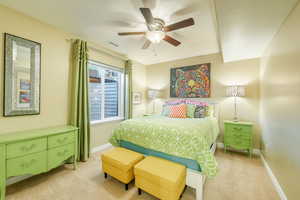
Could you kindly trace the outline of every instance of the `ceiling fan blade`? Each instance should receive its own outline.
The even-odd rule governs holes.
[[[173,38],[167,35],[166,35],[163,40],[164,40],[169,43],[176,47],[177,46],[181,44],[182,43]]]
[[[142,48],[142,49],[146,49],[150,46],[151,42],[151,41],[147,39]]]
[[[146,22],[148,25],[153,23],[154,18],[153,17],[150,9],[148,8],[140,8],[140,10],[146,21]]]
[[[195,24],[193,18],[190,18],[185,20],[169,25],[164,27],[165,32],[169,32],[175,30],[183,28],[194,25]]]
[[[118,33],[119,36],[123,36],[132,35],[143,35],[146,33],[144,32],[122,32]]]

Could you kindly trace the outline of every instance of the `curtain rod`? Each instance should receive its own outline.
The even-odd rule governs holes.
[[[90,42],[86,42],[89,44],[87,46],[90,50],[95,51],[101,53],[103,53],[110,56],[120,59],[125,61],[129,59],[127,58],[126,57],[119,54],[111,51],[112,50],[106,49],[104,46],[103,49],[98,48],[93,46],[88,43]],[[76,39],[66,39],[66,41],[71,42],[75,40]]]

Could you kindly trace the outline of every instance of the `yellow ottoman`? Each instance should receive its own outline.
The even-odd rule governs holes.
[[[105,176],[105,178],[107,178],[107,174],[117,179],[125,184],[125,189],[128,190],[128,183],[132,181],[134,178],[133,169],[134,165],[141,161],[144,157],[143,155],[133,151],[123,148],[117,147],[110,150],[109,150],[101,155],[102,163],[102,168],[104,172]]]
[[[185,187],[186,179],[186,167],[182,165],[166,160],[156,157],[150,156],[140,162],[134,167],[135,183],[136,186],[139,190],[139,194],[141,194],[141,189],[151,194],[160,199],[165,200],[178,200],[180,197]]]

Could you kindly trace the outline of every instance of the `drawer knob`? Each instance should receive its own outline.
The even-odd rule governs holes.
[[[27,168],[33,165],[36,161],[37,160],[33,159],[27,162],[23,162],[20,166],[23,168]]]
[[[59,156],[63,156],[69,151],[65,150],[61,152],[58,152],[57,155]]]
[[[23,151],[29,151],[33,149],[33,147],[34,149],[36,145],[34,144],[29,145],[31,146],[22,146],[21,149]]]
[[[66,141],[67,139],[67,137],[65,137],[61,139],[60,138],[58,139],[57,140],[58,143],[62,143]]]

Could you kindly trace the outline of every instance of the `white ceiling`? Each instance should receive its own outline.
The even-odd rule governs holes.
[[[0,4],[10,7],[35,18],[69,32],[77,35],[89,41],[100,44],[105,47],[120,53],[125,54],[130,58],[144,64],[151,64],[195,56],[204,55],[220,52],[218,41],[218,36],[220,37],[220,43],[223,56],[225,62],[244,59],[260,57],[268,44],[284,20],[298,0],[0,0]],[[146,31],[146,26],[144,20],[139,10],[140,7],[150,7],[154,16],[161,18],[168,24],[173,23],[191,17],[195,19],[195,25],[190,27],[175,31],[169,35],[182,42],[180,46],[174,47],[163,41],[159,44],[155,45],[151,45],[149,49],[143,51],[141,48],[146,39],[142,36],[118,36],[117,32],[140,31]],[[211,2],[215,2],[218,22],[215,22],[214,10]],[[119,45],[119,48],[108,43],[112,42]],[[215,25],[218,24],[218,34]]]
[[[216,4],[216,8],[220,38],[224,62],[261,57],[268,44],[294,6],[295,6],[298,0],[215,0]]]
[[[213,18],[210,7],[210,0],[110,0],[12,0],[2,0],[1,3],[28,15],[72,33],[80,36],[90,41],[101,44],[103,46],[121,53],[128,55],[128,57],[144,64],[150,64],[200,55],[204,55],[219,52],[219,50]],[[169,34],[182,43],[179,47],[174,47],[164,41],[156,45],[151,45],[149,49],[145,50],[141,49],[146,39],[142,36],[118,36],[117,32],[140,31],[144,31],[147,29],[143,17],[138,8],[146,6],[151,8],[154,17],[162,18],[168,24],[172,23],[191,17],[195,19],[195,25],[171,33]],[[116,43],[120,47],[115,47],[108,42]]]

